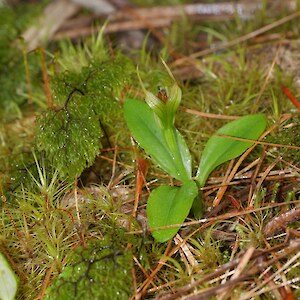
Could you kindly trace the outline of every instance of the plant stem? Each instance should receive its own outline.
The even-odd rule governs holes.
[[[174,126],[170,126],[163,130],[164,137],[169,148],[171,151],[173,158],[176,163],[177,168],[178,172],[178,176],[183,182],[191,179],[191,175],[186,169],[182,160],[182,157],[179,148],[178,142],[175,133],[175,128]]]

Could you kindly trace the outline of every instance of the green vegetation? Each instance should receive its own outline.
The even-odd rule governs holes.
[[[182,187],[168,186],[161,186],[153,191],[148,200],[147,207],[148,222],[151,228],[163,227],[183,223],[188,215],[193,204],[193,213],[198,219],[203,216],[202,202],[199,198],[195,199],[197,195],[197,186],[192,179],[191,168],[191,155],[183,138],[179,132],[174,126],[176,112],[181,101],[182,93],[176,82],[170,87],[164,86],[157,97],[145,89],[141,82],[146,97],[145,100],[149,106],[129,98],[124,104],[125,119],[134,137],[158,165],[170,175],[183,183]],[[237,157],[247,150],[264,131],[266,127],[266,120],[264,115],[251,115],[231,122],[220,129],[209,140],[204,150],[195,180],[203,188],[209,175],[218,165]],[[180,227],[169,229],[163,229],[153,232],[153,236],[159,241],[164,242],[175,236]],[[166,67],[170,75],[174,79],[169,69]]]
[[[18,285],[16,299],[130,299],[201,297],[205,299],[249,299],[261,297],[265,299],[283,299],[299,297],[299,181],[299,106],[281,90],[283,85],[299,100],[298,69],[299,19],[296,15],[276,26],[275,22],[290,14],[284,7],[277,16],[271,7],[265,5],[254,19],[243,20],[237,15],[224,21],[208,20],[204,22],[184,16],[163,28],[152,28],[144,38],[142,48],[133,50],[118,43],[118,38],[126,33],[108,34],[103,27],[94,26],[95,34],[82,39],[55,41],[28,53],[25,43],[19,35],[34,22],[47,2],[38,5],[0,6],[0,166],[0,251],[6,275],[16,274]],[[240,156],[253,142],[227,138],[220,135],[256,140],[267,127],[266,136],[241,161]],[[247,39],[238,39],[268,24],[275,26]],[[138,5],[154,5],[157,1],[134,1]],[[0,277],[0,291],[9,284]],[[157,228],[184,222],[182,227]],[[183,3],[177,0],[164,3],[170,5]]]
[[[58,170],[62,178],[68,177],[72,180],[81,174],[84,169],[92,164],[101,146],[100,138],[103,137],[103,126],[113,120],[116,116],[115,112],[120,109],[120,104],[117,100],[123,88],[129,83],[130,73],[132,69],[129,61],[124,56],[107,62],[94,62],[89,67],[85,67],[77,73],[64,72],[61,76],[57,76],[53,83],[53,87],[54,107],[49,109],[45,113],[41,115],[38,121],[37,144],[40,151],[45,151],[47,156],[53,163],[53,167]]]
[[[23,111],[29,110],[26,106],[28,99],[38,101],[39,97],[44,97],[41,92],[42,88],[42,84],[39,75],[40,68],[38,56],[35,52],[27,53],[26,46],[19,36],[26,27],[33,23],[36,17],[40,14],[43,4],[38,4],[33,7],[24,5],[21,5],[14,9],[4,6],[0,8],[0,34],[1,38],[0,45],[0,77],[1,93],[0,106],[1,110],[0,117],[4,119],[11,120],[22,115]],[[26,57],[31,78],[31,84],[34,91],[34,95],[29,95],[28,87],[28,83],[25,70],[24,57]]]
[[[132,293],[132,278],[131,274],[132,262],[132,252],[125,248],[126,244],[126,237],[124,233],[120,235],[120,229],[116,229],[110,233],[106,232],[103,239],[90,242],[87,246],[76,249],[75,253],[71,254],[70,265],[66,267],[49,290],[45,299],[66,299],[71,297],[73,299],[125,299],[129,298]],[[119,245],[122,240],[123,244]]]

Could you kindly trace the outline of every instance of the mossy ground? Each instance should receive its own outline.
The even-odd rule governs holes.
[[[226,43],[277,21],[288,14],[284,10],[275,16],[265,8],[252,19],[246,21],[236,17],[229,21],[200,23],[184,17],[160,31],[164,41],[160,43],[145,35],[144,48],[127,52],[126,59],[114,37],[101,33],[73,44],[69,40],[51,44],[44,50],[51,100],[43,78],[44,71],[40,51],[27,52],[29,78],[25,72],[24,45],[16,46],[18,36],[26,25],[33,22],[38,10],[29,4],[25,10],[1,8],[0,14],[8,17],[2,20],[8,30],[0,45],[1,55],[0,93],[1,121],[0,128],[1,194],[0,251],[5,254],[20,280],[17,299],[42,299],[46,293],[49,299],[62,299],[68,291],[76,299],[83,296],[87,280],[104,283],[104,292],[91,288],[84,294],[95,299],[104,299],[105,287],[113,299],[139,298],[178,299],[186,295],[200,299],[246,299],[258,297],[265,299],[294,299],[300,297],[299,240],[299,150],[299,110],[281,90],[285,86],[298,98],[300,94],[297,50],[299,46],[299,18],[294,18],[260,35],[229,47]],[[196,221],[191,217],[173,241],[164,244],[156,243],[145,229],[146,220],[145,207],[149,191],[162,184],[177,184],[147,159],[145,178],[138,177],[137,164],[146,154],[131,141],[122,113],[122,104],[125,97],[144,98],[134,69],[137,64],[145,87],[155,93],[169,82],[159,56],[167,62],[183,91],[183,100],[176,119],[176,125],[186,139],[194,160],[195,171],[205,143],[214,131],[227,122],[227,117],[260,112],[267,115],[270,131],[264,140],[243,161],[217,207],[212,206],[213,201],[237,161],[223,165],[212,173],[203,192],[206,211],[204,220]],[[69,141],[63,140],[54,154],[47,151],[48,142],[54,143],[60,132],[52,132],[52,139],[43,135],[35,122],[37,116],[42,123],[46,114],[64,113],[65,118],[59,128],[69,129],[74,140],[71,144],[72,154],[83,153],[77,175],[76,166],[64,164],[59,152]],[[136,216],[132,217],[136,192],[141,195]],[[64,286],[65,282],[73,282],[58,296],[55,287]],[[206,54],[186,60],[187,56],[206,49]],[[84,270],[81,275],[73,270],[81,263]],[[75,127],[70,129],[68,122],[71,114]],[[116,286],[121,292],[116,296],[111,286]],[[70,95],[74,96],[69,107],[65,108]],[[85,78],[98,73],[90,82]],[[106,274],[112,274],[105,286]],[[93,122],[84,127],[90,116]],[[90,143],[85,149],[84,143],[90,139]],[[139,191],[138,183],[144,186]],[[169,1],[173,5],[180,1]]]

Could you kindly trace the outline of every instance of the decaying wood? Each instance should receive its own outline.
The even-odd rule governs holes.
[[[185,243],[179,234],[176,234],[175,238],[174,236],[174,241],[176,245],[180,245],[179,252],[181,256],[181,258],[184,262],[190,275],[191,273],[192,275],[192,269],[198,266],[198,262],[197,261],[191,252],[191,245],[187,243]]]
[[[115,13],[115,7],[109,2],[111,1],[101,0],[72,0],[72,2],[76,4],[84,7],[96,14],[107,15],[112,14],[114,11]]]
[[[233,18],[237,15],[242,19],[253,18],[256,12],[262,9],[262,1],[256,1],[249,2],[242,2],[208,3],[198,3],[174,6],[164,6],[145,8],[128,8],[124,7],[110,14],[105,14],[109,21],[106,33],[114,32],[141,29],[152,27],[153,28],[159,28],[169,26],[174,20],[178,20],[184,16],[205,21],[218,21]],[[76,38],[93,33],[91,26],[86,26],[62,31],[56,34],[54,39],[57,40],[62,39],[67,37],[72,38]],[[296,7],[296,2],[292,0],[283,2],[278,0],[273,1],[269,1],[269,10],[275,12],[285,9],[288,11],[294,11]],[[95,18],[91,15],[91,21]]]
[[[127,2],[115,6],[108,1],[102,0],[91,0],[87,1],[75,0],[70,1],[65,0],[51,2],[45,9],[37,25],[30,28],[22,35],[27,44],[29,51],[43,45],[49,40],[58,40],[66,38],[76,38],[93,34],[95,30],[92,25],[93,21],[97,20],[97,15],[101,17],[101,22],[103,22],[103,17],[108,18],[109,22],[105,31],[106,33],[138,30],[143,29],[167,27],[174,21],[185,15],[189,17],[204,20],[222,20],[232,18],[237,14],[242,18],[252,18],[262,7],[261,1],[243,2],[230,2],[210,4],[199,3],[176,6],[165,6],[146,8],[128,8]],[[269,9],[275,12],[284,8],[289,11],[294,11],[297,2],[292,0],[284,2],[277,0],[269,2]],[[86,17],[80,17],[74,20],[70,18],[79,12],[81,8],[81,4],[92,11],[93,15]]]
[[[182,5],[172,6],[161,6],[146,8],[142,8],[130,9],[119,12],[113,16],[113,19],[117,19],[126,17],[131,15],[146,19],[155,18],[166,18],[174,20],[186,15],[190,17],[209,16],[232,16],[237,13],[241,18],[248,18],[252,16],[257,11],[262,8],[262,1],[253,1],[251,2],[244,2],[238,3],[234,2],[216,3],[198,3]]]
[[[146,22],[143,20],[132,20],[116,22],[107,24],[104,30],[105,34],[106,33],[122,32],[149,28],[149,25],[153,27],[158,28],[165,27],[170,25],[170,20],[156,19],[148,20]],[[82,28],[75,28],[70,30],[58,32],[54,37],[53,40],[59,40],[67,38],[73,39],[84,36],[88,36],[98,31],[94,28],[89,26]]]
[[[46,8],[39,20],[37,25],[31,27],[24,32],[22,36],[26,42],[28,51],[30,51],[41,45],[46,41],[52,38],[54,34],[62,25],[67,19],[74,15],[80,10],[80,6],[65,0],[51,2]]]

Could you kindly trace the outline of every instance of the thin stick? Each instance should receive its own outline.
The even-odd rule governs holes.
[[[266,146],[265,146],[262,153],[261,157],[259,159],[258,164],[257,164],[251,180],[249,193],[248,196],[248,207],[249,209],[249,204],[251,201],[253,194],[253,192],[255,188],[255,183],[259,174],[259,172],[262,166],[262,164],[264,160],[266,153]],[[269,174],[268,172],[267,176]],[[262,177],[261,175],[260,178]]]
[[[74,183],[74,193],[75,205],[76,213],[79,225],[81,225],[81,221],[80,216],[78,202],[78,181],[77,176]]]
[[[240,277],[241,275],[241,274],[250,260],[255,250],[256,249],[252,246],[249,248],[248,248],[246,252],[243,256],[241,260],[237,266],[234,273],[229,281],[229,282],[234,280]],[[218,298],[218,300],[223,300],[229,293],[232,287],[228,287],[227,289],[222,292],[222,293]]]
[[[229,181],[228,178],[230,175],[230,173],[232,169],[234,163],[234,159],[233,158],[230,162],[225,174],[225,175],[221,184],[223,187],[227,185],[227,183],[231,181],[231,178]],[[220,194],[218,199],[216,201],[216,197],[213,203],[213,206],[217,206],[220,202],[224,194]]]
[[[198,220],[181,223],[158,227],[152,228],[148,228],[147,231],[149,233],[153,231],[161,230],[179,227],[183,227],[202,224],[202,223],[206,223],[211,222],[212,224],[216,222],[226,220],[231,218],[243,216],[248,215],[252,213],[258,212],[274,208],[279,207],[285,206],[293,204],[299,204],[300,200],[296,200],[294,201],[290,201],[287,203],[284,202],[280,203],[271,203],[266,206],[261,207],[253,209],[242,211],[225,213],[225,214],[214,217],[209,218],[205,218]],[[135,231],[127,232],[127,234],[143,234],[146,232],[143,230],[137,230]]]
[[[300,150],[300,148],[299,146],[289,145],[273,143],[258,141],[241,138],[224,135],[218,134],[214,134],[214,135],[229,139],[240,141],[249,142],[254,143],[252,142],[257,142],[257,144],[269,146],[275,147],[286,148],[291,149]]]
[[[277,125],[274,125],[262,134],[258,141],[255,141],[253,145],[249,148],[244,153],[239,159],[236,164],[231,173],[228,177],[228,184],[233,179],[239,167],[243,161],[262,139],[272,131]],[[213,205],[213,206],[217,206],[222,198],[227,189],[228,186],[223,186],[218,192],[214,200]],[[280,123],[284,122],[286,119],[290,117],[291,116],[283,116],[280,121]]]
[[[254,202],[258,192],[262,184],[270,172],[280,160],[280,158],[278,158],[269,165],[261,177],[256,186],[255,190],[252,195],[250,199],[248,201],[248,208],[253,208],[254,206]]]
[[[282,90],[285,94],[291,101],[298,110],[299,113],[300,111],[300,103],[299,101],[292,93],[287,87],[282,85],[281,88]]]
[[[255,100],[252,106],[252,108],[251,113],[253,114],[254,113],[256,108],[258,107],[258,103],[263,93],[264,92],[269,81],[271,76],[272,76],[273,70],[277,60],[279,53],[279,49],[280,51],[281,44],[278,45],[280,46],[278,46],[275,54],[271,65],[268,71],[268,73],[260,90],[258,95]]]
[[[49,79],[47,71],[47,69],[45,61],[45,52],[44,48],[39,48],[40,58],[41,63],[42,67],[42,71],[44,84],[44,88],[47,99],[47,104],[48,108],[54,107],[53,106],[53,101],[51,93],[51,91],[49,83]]]
[[[213,202],[213,205],[214,207],[218,205],[226,191],[228,187],[228,185],[227,184],[231,182],[231,181],[234,177],[239,167],[244,160],[254,148],[257,145],[255,144],[248,148],[239,159],[234,167],[231,172],[227,179],[226,184],[226,185],[220,188]]]
[[[300,252],[298,252],[298,253],[284,264],[282,268],[279,269],[275,272],[269,277],[260,284],[258,285],[253,289],[249,292],[245,294],[241,298],[241,300],[244,300],[252,298],[254,293],[257,295],[264,293],[264,289],[262,290],[258,293],[255,293],[261,288],[262,288],[270,281],[283,271],[290,265],[295,261],[297,261],[298,260],[300,256]],[[298,250],[300,248],[299,246]]]
[[[235,120],[240,118],[240,116],[230,116],[214,114],[210,113],[206,113],[198,111],[184,107],[180,106],[182,107],[179,107],[180,110],[190,114],[196,115],[202,117],[217,119],[230,120]]]
[[[163,256],[159,261],[156,268],[153,271],[149,276],[144,282],[140,288],[141,293],[140,291],[138,295],[140,297],[145,294],[148,287],[152,281],[155,276],[158,272],[163,266],[167,260],[166,257],[172,255],[172,253],[166,254],[168,253],[171,246],[171,242],[173,242],[170,240],[167,245],[166,249]]]
[[[139,200],[142,193],[142,191],[143,185],[146,180],[145,177],[147,172],[148,164],[146,159],[139,158],[137,164],[136,183],[135,197],[134,206],[132,214],[133,219],[134,218],[136,218]]]
[[[53,268],[56,262],[56,260],[54,259],[51,265],[48,269],[46,273],[46,275],[43,281],[41,289],[37,298],[37,300],[42,300],[44,297],[44,295],[49,284],[49,283]]]
[[[225,43],[218,45],[213,48],[206,49],[192,54],[189,57],[189,59],[195,59],[206,55],[211,54],[222,49],[229,48],[236,45],[246,41],[266,32],[271,30],[300,16],[300,11],[297,11],[283,18],[256,30],[245,35]],[[187,59],[183,57],[179,59],[172,64],[176,65],[179,65],[185,62]]]
[[[109,190],[112,186],[112,183],[115,176],[116,169],[117,159],[117,149],[119,148],[115,147],[114,148],[114,154],[113,161],[112,170],[112,174],[110,180],[108,184],[108,188]]]

